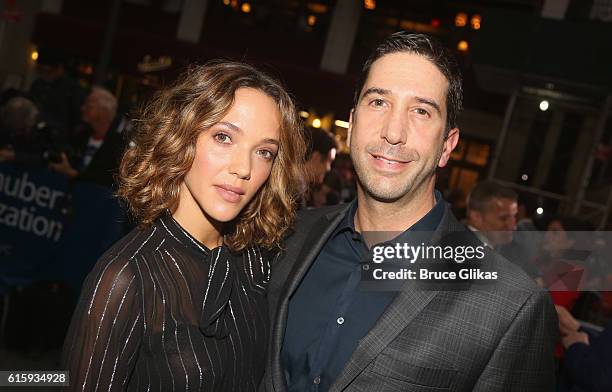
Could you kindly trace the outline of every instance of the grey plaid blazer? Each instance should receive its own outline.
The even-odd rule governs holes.
[[[495,253],[491,254],[485,261],[500,273],[494,289],[458,291],[424,291],[410,290],[400,291],[372,329],[360,342],[330,391],[378,392],[389,391],[437,392],[446,391],[554,391],[554,361],[553,351],[558,332],[557,317],[549,295],[538,288],[522,270]],[[259,391],[284,392],[286,388],[280,356],[286,324],[289,300],[328,238],[346,213],[348,205],[301,211],[293,233],[285,242],[285,251],[274,264],[268,294],[272,326],[265,375]],[[433,236],[435,244],[445,233],[467,230],[446,208],[441,224]]]

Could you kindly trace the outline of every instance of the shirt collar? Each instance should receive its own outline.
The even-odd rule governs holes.
[[[436,190],[434,192],[435,200],[435,204],[429,212],[409,228],[400,234],[393,240],[391,242],[401,241],[410,232],[424,231],[431,232],[435,231],[440,223],[444,214],[444,207],[445,203],[440,192]],[[354,219],[357,208],[357,198],[354,198],[351,202],[346,214],[337,227],[332,236],[334,236],[347,230],[351,231],[353,234],[357,234],[354,223]]]

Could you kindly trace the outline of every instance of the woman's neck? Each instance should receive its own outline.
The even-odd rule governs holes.
[[[223,223],[215,221],[202,210],[185,185],[184,183],[181,188],[178,208],[172,213],[173,217],[188,233],[210,249],[212,249],[222,244],[222,235]]]

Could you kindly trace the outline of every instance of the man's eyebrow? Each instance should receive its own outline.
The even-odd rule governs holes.
[[[441,116],[441,110],[440,105],[436,102],[430,99],[421,97],[415,97],[416,100],[421,103],[433,107]]]
[[[369,95],[376,94],[386,96],[391,94],[391,91],[387,89],[375,87],[371,87],[364,91],[362,98],[363,98]]]

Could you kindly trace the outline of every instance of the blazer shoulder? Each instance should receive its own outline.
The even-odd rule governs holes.
[[[306,208],[298,211],[296,218],[295,224],[295,228],[299,229],[313,224],[321,218],[327,215],[339,213],[348,208],[348,204],[344,203],[339,205],[328,206],[317,208]]]

